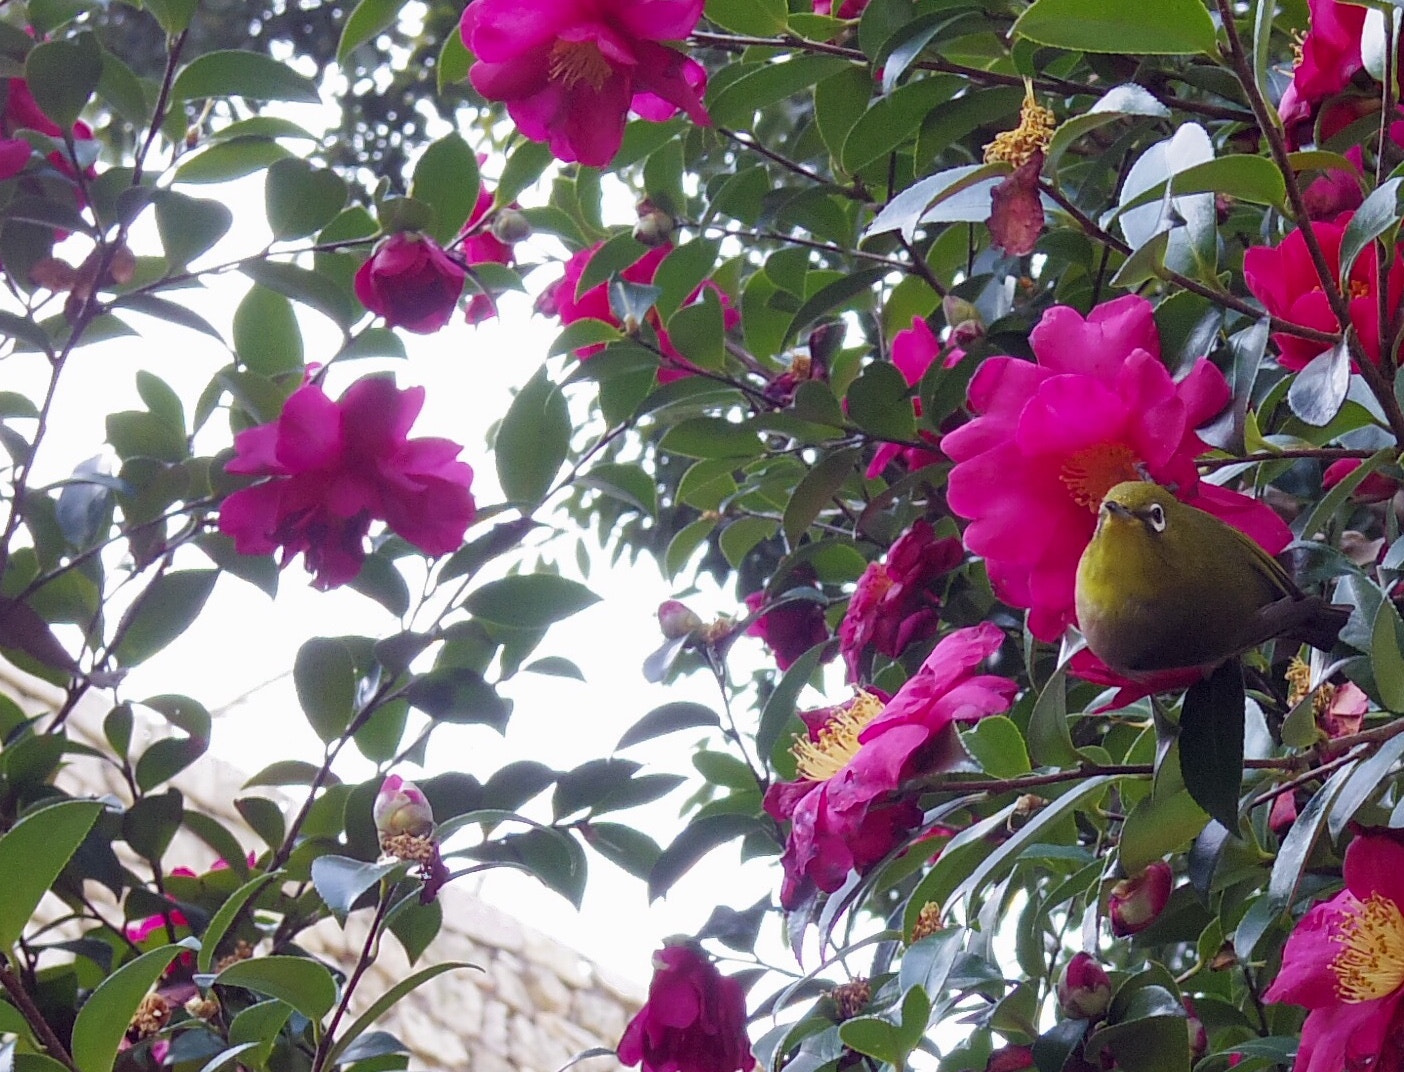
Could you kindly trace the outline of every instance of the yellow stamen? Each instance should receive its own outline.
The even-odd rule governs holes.
[[[1404,982],[1404,916],[1392,900],[1375,893],[1344,918],[1334,939],[1344,947],[1333,959],[1330,966],[1336,977],[1338,995],[1344,1002],[1355,1003],[1382,998],[1395,992]]]
[[[559,40],[552,46],[547,74],[551,80],[561,82],[566,90],[583,81],[598,92],[613,73],[613,68],[593,41],[573,41]]]
[[[915,943],[944,929],[941,906],[937,902],[928,901],[923,906],[913,927],[911,941]]]
[[[860,691],[853,700],[836,708],[820,731],[816,742],[805,737],[797,738],[791,751],[797,762],[797,773],[801,778],[812,781],[826,781],[842,770],[857,753],[860,746],[858,737],[862,730],[882,712],[883,704],[874,694]]]
[[[1131,448],[1122,443],[1101,443],[1074,453],[1063,464],[1060,470],[1060,479],[1076,502],[1095,513],[1108,491],[1118,483],[1142,478],[1137,466],[1140,460]]]
[[[1000,133],[984,149],[984,162],[1004,161],[1017,168],[1028,162],[1036,152],[1043,152],[1048,148],[1056,126],[1054,114],[1051,110],[1038,104],[1035,97],[1031,80],[1025,78],[1026,93],[1020,112],[1019,125],[1013,130]]]

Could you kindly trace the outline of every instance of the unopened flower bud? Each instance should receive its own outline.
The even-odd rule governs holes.
[[[109,262],[108,273],[112,282],[118,285],[124,285],[130,282],[134,276],[137,264],[135,255],[125,243],[115,249]]]
[[[638,204],[636,208],[638,218],[633,234],[636,241],[650,249],[670,243],[676,224],[673,216],[659,208],[648,198]]]
[[[668,600],[660,605],[657,612],[661,632],[667,640],[680,639],[691,635],[702,629],[704,624],[698,615],[678,600]]]
[[[373,819],[382,844],[399,835],[426,837],[432,833],[434,826],[433,814],[427,799],[418,787],[393,773],[384,780],[373,805]]]
[[[1057,984],[1058,1001],[1062,1010],[1067,1016],[1077,1019],[1094,1020],[1104,1016],[1110,1004],[1112,991],[1110,979],[1102,966],[1091,955],[1080,951],[1069,962]]]
[[[832,359],[842,346],[846,333],[846,325],[840,321],[831,321],[815,327],[809,334],[807,345],[812,364],[818,367],[819,373],[810,372],[812,378],[825,378]]]
[[[1119,937],[1135,934],[1146,928],[1159,917],[1169,898],[1173,878],[1170,865],[1161,859],[1151,864],[1138,875],[1121,880],[1109,891],[1108,910],[1113,933]]]
[[[492,235],[505,244],[510,245],[528,238],[533,232],[531,223],[520,211],[510,208],[502,208],[495,214],[490,226]]]
[[[1011,1045],[992,1051],[985,1067],[985,1072],[1019,1072],[1036,1067],[1031,1048]]]
[[[967,346],[985,334],[985,326],[978,309],[971,302],[954,295],[947,295],[942,301],[942,312],[947,324],[951,327],[950,344],[961,347]]]
[[[1195,1061],[1204,1056],[1208,1048],[1208,1038],[1203,1022],[1199,1019],[1192,999],[1186,995],[1183,1000],[1187,1016],[1187,1028],[1191,1060]]]

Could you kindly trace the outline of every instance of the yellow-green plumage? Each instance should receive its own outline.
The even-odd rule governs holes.
[[[1095,532],[1079,563],[1076,581],[1076,605],[1080,627],[1091,650],[1115,671],[1131,677],[1161,670],[1194,667],[1207,668],[1275,636],[1290,635],[1327,648],[1345,620],[1342,611],[1300,591],[1284,568],[1249,537],[1211,515],[1178,501],[1167,489],[1148,482],[1124,482],[1113,487],[1103,499]]]

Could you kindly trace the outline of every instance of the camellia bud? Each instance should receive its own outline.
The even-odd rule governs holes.
[[[1204,1056],[1208,1049],[1208,1038],[1203,1022],[1199,1019],[1192,999],[1186,995],[1183,1000],[1187,1016],[1187,1028],[1191,1060],[1195,1061]]]
[[[392,774],[384,780],[373,805],[373,820],[382,843],[397,836],[428,837],[434,830],[434,821],[432,811],[426,797],[413,783]]]
[[[1104,1016],[1110,1004],[1112,991],[1110,979],[1102,966],[1091,955],[1080,951],[1069,962],[1057,984],[1058,1001],[1062,1010],[1067,1016],[1077,1019],[1094,1020]]]
[[[533,231],[531,223],[520,211],[510,208],[502,208],[494,215],[490,228],[492,235],[505,244],[510,245],[528,238]]]
[[[698,615],[678,600],[667,600],[659,606],[657,613],[661,631],[665,638],[672,640],[690,636],[702,629],[704,624]]]
[[[1146,928],[1159,917],[1169,899],[1173,878],[1171,866],[1162,859],[1152,863],[1139,874],[1122,880],[1113,887],[1109,895],[1108,908],[1113,934],[1119,937],[1135,934]]]

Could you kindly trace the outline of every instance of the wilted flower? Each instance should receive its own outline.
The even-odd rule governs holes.
[[[1033,252],[1045,225],[1045,216],[1038,182],[1044,159],[1043,151],[1037,151],[991,190],[992,211],[987,223],[993,245],[1014,256],[1024,256]]]
[[[1100,963],[1086,952],[1078,952],[1068,963],[1057,983],[1057,993],[1059,1004],[1064,1014],[1072,1018],[1094,1020],[1104,1015],[1110,1005],[1112,990],[1110,978]]]
[[[809,734],[795,744],[798,780],[774,784],[765,792],[764,807],[771,816],[792,823],[781,863],[785,874],[780,900],[788,910],[798,905],[809,883],[827,893],[838,888],[852,869],[860,872],[878,862],[921,822],[922,811],[914,802],[896,792],[910,778],[947,769],[955,759],[950,730],[957,721],[970,721],[1007,710],[1017,686],[1007,678],[973,672],[1003,644],[1003,633],[987,623],[950,633],[936,647],[920,668],[886,704],[875,694],[861,691],[853,701],[808,718]]]
[[[1283,951],[1281,971],[1263,996],[1267,1001],[1298,1003],[1309,1010],[1300,1038],[1293,1072],[1338,1072],[1342,1069],[1398,1069],[1404,1056],[1398,1029],[1404,992],[1404,847],[1398,841],[1400,831],[1370,830],[1357,835],[1345,850],[1343,891],[1311,908],[1295,927]]]
[[[703,0],[557,0],[552,3],[523,4],[517,0],[473,0],[463,13],[460,29],[464,43],[475,58],[468,75],[475,89],[489,100],[504,102],[518,130],[532,140],[547,143],[558,160],[599,167],[609,163],[620,147],[627,114],[630,110],[650,121],[665,121],[682,108],[696,125],[711,124],[701,99],[706,70],[697,61],[659,43],[686,39],[702,15]]]
[[[1153,862],[1137,875],[1123,879],[1113,886],[1108,897],[1108,911],[1114,936],[1123,937],[1143,931],[1159,917],[1169,899],[1173,880],[1173,874],[1170,865],[1161,859]]]
[[[427,235],[396,233],[383,240],[356,273],[354,284],[357,299],[370,311],[383,317],[390,327],[401,327],[419,334],[434,333],[447,324],[457,306],[466,278],[466,270]]]
[[[892,658],[900,657],[907,647],[935,635],[939,627],[940,594],[937,588],[939,580],[958,566],[964,557],[960,541],[952,537],[937,539],[929,522],[919,519],[893,543],[884,562],[870,562],[859,579],[838,631],[850,683],[859,679],[862,656],[870,648]]]
[[[619,1061],[625,1065],[641,1064],[642,1072],[750,1072],[756,1063],[747,1038],[745,998],[738,980],[723,976],[701,950],[689,943],[666,945],[653,956],[654,970],[647,1001],[627,1026],[617,1048]]]
[[[462,447],[446,439],[406,436],[424,401],[423,387],[400,390],[389,379],[371,377],[355,382],[338,402],[331,401],[316,382],[303,385],[288,398],[278,420],[239,433],[235,439],[236,457],[225,466],[228,472],[269,478],[227,496],[218,523],[242,554],[267,554],[282,547],[284,563],[303,552],[317,588],[327,589],[346,583],[359,573],[365,554],[363,544],[373,519],[384,519],[390,529],[431,557],[458,549],[475,512],[471,467],[456,459]]]

